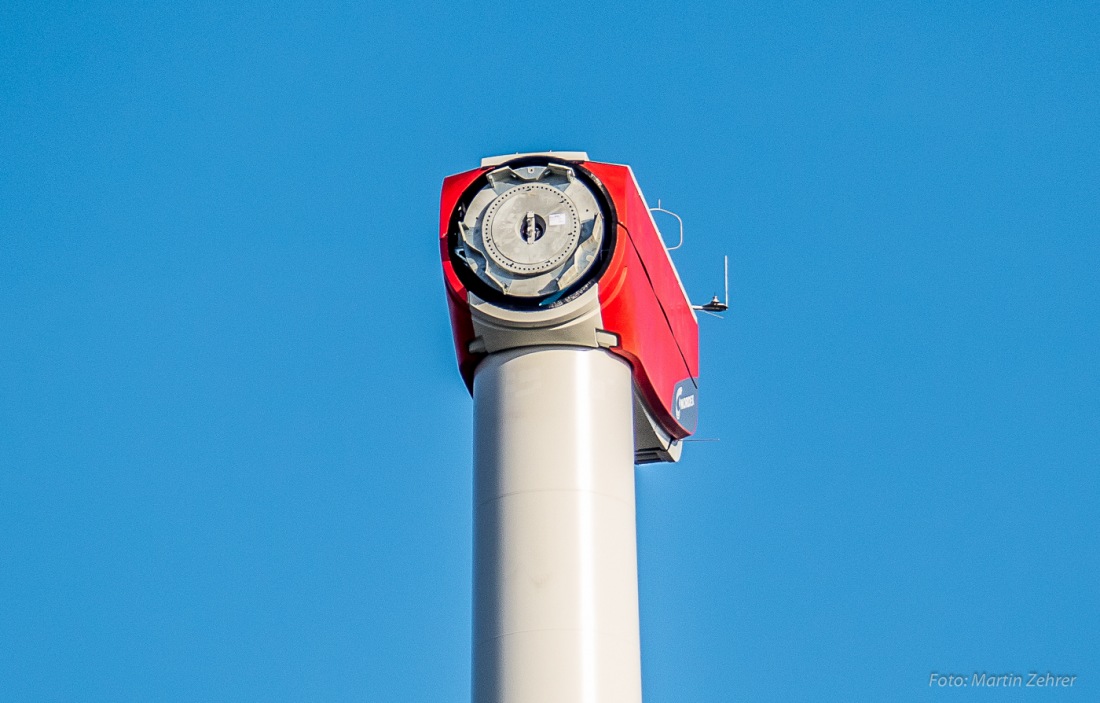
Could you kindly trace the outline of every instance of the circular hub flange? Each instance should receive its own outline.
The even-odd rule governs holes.
[[[470,289],[487,300],[499,298],[516,303],[554,304],[586,281],[598,265],[608,234],[605,229],[602,200],[598,194],[598,186],[566,164],[549,162],[545,164],[529,163],[515,167],[506,164],[486,174],[485,179],[470,193],[457,222],[453,241],[455,260],[477,278]]]
[[[511,188],[493,201],[485,212],[483,228],[485,251],[494,262],[507,271],[522,275],[542,273],[558,266],[574,253],[580,237],[580,219],[574,205],[558,188],[540,183],[528,183]]]

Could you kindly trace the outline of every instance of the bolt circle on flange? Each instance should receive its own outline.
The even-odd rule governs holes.
[[[501,268],[518,275],[533,275],[548,271],[560,265],[575,252],[581,233],[581,220],[573,203],[558,188],[540,183],[528,183],[511,188],[496,198],[486,210],[482,224],[482,235],[486,253]]]
[[[612,211],[598,181],[578,166],[552,162],[538,163],[504,164],[470,185],[455,210],[454,230],[450,236],[452,258],[457,271],[471,291],[483,300],[514,306],[553,306],[565,303],[589,283],[602,264],[615,234],[604,225]]]

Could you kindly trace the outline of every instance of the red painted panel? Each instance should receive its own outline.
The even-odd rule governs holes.
[[[614,351],[631,362],[636,382],[651,412],[668,432],[679,439],[691,433],[677,422],[671,411],[676,384],[688,378],[698,382],[698,326],[647,209],[628,167],[616,165],[589,162],[584,164],[604,185],[614,201],[620,223],[619,242],[610,267],[600,283],[604,327],[620,335],[621,343]],[[624,278],[623,285],[617,284],[620,277]]]
[[[474,371],[483,354],[475,355],[468,352],[468,345],[474,338],[474,334],[467,297],[467,291],[454,270],[448,251],[448,230],[452,213],[463,191],[478,177],[489,169],[479,168],[447,177],[444,181],[441,198],[440,215],[440,249],[442,260],[444,279],[457,359],[460,371],[468,389],[472,391]]]

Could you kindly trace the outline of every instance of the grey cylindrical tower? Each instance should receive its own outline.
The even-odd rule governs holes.
[[[473,703],[640,703],[641,684],[635,513],[631,367],[622,359],[602,349],[567,346],[531,346],[490,354],[477,368],[474,383],[475,434]]]

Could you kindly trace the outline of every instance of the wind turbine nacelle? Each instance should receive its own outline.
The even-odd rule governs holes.
[[[635,463],[679,460],[682,439],[696,431],[698,387],[698,322],[630,166],[592,162],[584,152],[547,152],[485,158],[479,168],[445,178],[441,198],[440,245],[445,282],[459,367],[467,386],[472,389],[476,366],[488,354],[518,347],[556,345],[604,348],[628,361],[632,369],[634,391]]]

